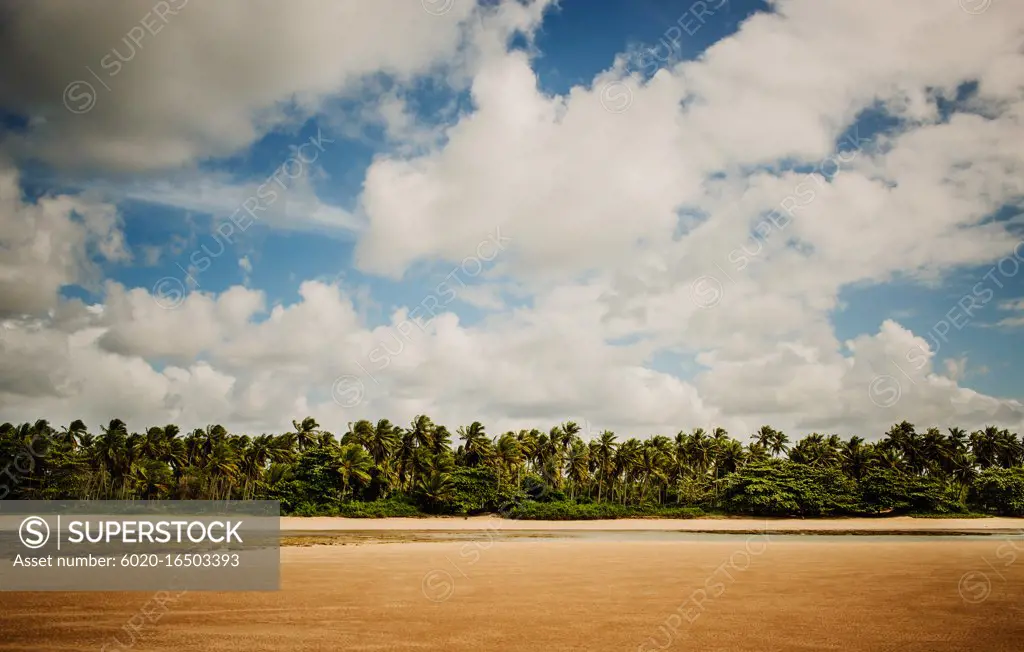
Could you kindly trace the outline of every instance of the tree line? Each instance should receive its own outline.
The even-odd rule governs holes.
[[[479,421],[453,432],[422,414],[404,428],[388,420],[352,422],[340,437],[324,429],[311,417],[293,423],[290,432],[253,436],[231,433],[218,424],[184,433],[173,424],[130,433],[125,423],[115,418],[94,434],[80,419],[56,429],[47,421],[0,425],[0,499],[132,499],[279,500],[286,515],[401,516],[498,512],[512,517],[557,519],[632,516],[691,516],[707,513],[758,515],[981,514],[1024,515],[1024,441],[1014,433],[991,426],[969,433],[959,428],[918,430],[906,421],[892,426],[878,441],[811,433],[793,443],[785,433],[764,425],[743,444],[721,428],[622,440],[608,430],[586,442],[577,423],[569,421],[545,431],[533,429],[490,436]]]

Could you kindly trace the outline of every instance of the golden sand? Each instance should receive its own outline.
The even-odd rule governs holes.
[[[159,617],[139,618],[152,593],[0,593],[0,650],[113,650],[154,651],[439,650],[464,651],[605,650],[891,650],[912,651],[971,650],[1019,652],[1024,637],[1024,539],[859,540],[855,537],[766,537],[762,535],[712,540],[617,541],[592,539],[386,543],[375,545],[292,547],[282,549],[282,591],[262,593],[185,593],[169,603]],[[143,623],[131,638],[124,626],[133,619]]]

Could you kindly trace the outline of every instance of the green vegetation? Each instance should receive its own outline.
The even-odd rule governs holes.
[[[622,505],[614,503],[581,503],[565,501],[547,502],[527,501],[513,508],[508,515],[512,518],[531,520],[584,520],[630,518],[695,518],[704,516],[704,512],[699,508],[650,505]]]
[[[576,423],[566,422],[547,431],[525,430],[489,437],[479,422],[457,429],[458,447],[447,429],[420,415],[405,429],[386,420],[353,422],[339,439],[310,418],[294,422],[292,431],[278,435],[234,435],[215,425],[183,435],[173,424],[133,434],[117,418],[93,435],[80,420],[56,430],[43,420],[30,424],[0,426],[0,499],[271,499],[281,501],[283,514],[367,517],[500,513],[513,518],[554,520],[638,517],[693,518],[707,513],[762,516],[919,515],[1024,514],[1024,443],[1016,434],[992,427],[970,433],[951,427],[946,435],[934,427],[921,434],[907,421],[894,426],[876,443],[812,433],[791,446],[787,435],[764,425],[745,446],[721,429],[621,441],[611,431],[585,442]]]

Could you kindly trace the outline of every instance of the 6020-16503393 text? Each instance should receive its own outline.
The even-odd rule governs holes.
[[[238,567],[240,562],[238,553],[194,553],[192,554],[132,554],[122,555],[119,560],[117,555],[56,556],[50,555],[36,557],[17,555],[11,564],[16,567],[121,567],[136,568],[157,567],[170,568],[193,567]]]

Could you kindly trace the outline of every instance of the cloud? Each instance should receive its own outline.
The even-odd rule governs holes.
[[[1001,319],[995,324],[996,327],[1009,328],[1017,328],[1024,327],[1024,299],[1018,299],[1003,302],[998,306],[1000,310],[1015,312],[1019,314]]]
[[[282,158],[273,172],[261,178],[249,181],[239,181],[222,172],[190,172],[162,178],[115,182],[97,181],[80,184],[81,188],[114,201],[128,200],[215,216],[218,220],[226,220],[238,212],[250,222],[277,230],[297,230],[341,235],[358,232],[364,227],[360,218],[339,207],[322,201],[316,194],[311,180],[318,168],[315,160],[307,166],[293,154]],[[295,139],[299,145],[306,143],[310,139]],[[247,202],[253,213],[246,213]],[[310,152],[302,152],[308,158]]]
[[[102,318],[96,325],[104,324],[108,328],[96,342],[99,348],[118,354],[147,359],[166,358],[184,362],[198,358],[217,344],[232,336],[254,316],[265,309],[264,299],[261,293],[236,286],[215,297],[198,292],[190,293],[179,306],[170,311],[146,291],[139,288],[128,290],[115,283],[107,283]]]
[[[516,239],[516,272],[572,276],[607,267],[609,261],[674,251],[690,259],[693,251],[737,247],[759,215],[792,194],[796,179],[771,185],[767,172],[748,179],[750,168],[792,159],[818,163],[833,155],[836,140],[861,112],[884,100],[915,94],[934,106],[939,96],[952,94],[964,82],[992,77],[1017,54],[1017,20],[996,8],[982,16],[968,16],[954,5],[937,10],[931,2],[834,4],[824,9],[802,0],[777,3],[776,13],[753,16],[737,34],[712,46],[700,60],[661,70],[644,85],[613,70],[561,97],[541,93],[527,53],[519,51],[483,57],[470,88],[476,109],[447,130],[444,145],[417,157],[381,157],[368,170],[361,204],[370,224],[357,252],[357,263],[365,270],[397,277],[415,261],[435,257],[455,261],[481,231],[498,224]],[[831,201],[817,200],[808,215],[835,210],[841,200],[869,210],[858,220],[808,221],[819,247],[839,247],[851,232],[863,240],[893,209],[913,216],[892,235],[908,240],[893,247],[913,247],[914,229],[937,207],[941,218],[928,226],[933,232],[981,217],[1021,192],[1020,155],[1012,149],[1020,134],[1021,95],[1004,84],[986,86],[987,105],[999,116],[995,121],[965,114],[948,125],[925,125],[862,156],[860,174],[848,173],[841,186],[821,190]],[[673,238],[682,208],[713,210],[711,226],[676,244]],[[609,82],[621,83],[633,96],[627,111],[613,114],[601,104],[601,89]],[[925,237],[916,239],[922,266],[940,249]],[[907,69],[894,70],[890,61],[907,59]],[[878,33],[874,17],[885,15],[885,29]],[[709,183],[712,174],[725,174],[725,181]],[[960,256],[978,258],[976,247]],[[947,43],[958,43],[954,57]]]
[[[79,223],[66,217],[86,195],[60,198],[51,229],[69,244],[56,258],[22,234],[30,252],[8,263],[22,278],[39,269],[31,313],[7,322],[0,406],[11,418],[102,421],[122,415],[135,427],[177,420],[188,426],[217,422],[245,432],[272,431],[307,413],[336,431],[353,419],[387,417],[401,423],[422,412],[451,425],[483,420],[493,432],[575,419],[637,437],[720,424],[741,438],[766,422],[793,433],[812,429],[874,438],[902,418],[922,424],[1024,427],[1024,405],[964,388],[966,358],[938,362],[936,341],[889,319],[842,340],[833,321],[842,290],[902,280],[941,287],[952,271],[978,267],[1002,280],[1004,261],[1024,260],[1009,223],[991,217],[1024,196],[1024,96],[1019,39],[1024,17],[1004,2],[977,16],[926,0],[833,3],[781,0],[693,61],[675,62],[642,82],[615,65],[562,96],[542,92],[531,48],[509,48],[511,33],[534,34],[549,3],[508,3],[476,15],[466,6],[429,24],[385,3],[353,18],[351,43],[332,33],[304,6],[238,17],[238,4],[195,12],[196,24],[172,22],[122,74],[166,64],[162,37],[192,40],[211,72],[207,82],[192,65],[158,82],[197,90],[198,106],[153,107],[163,97],[156,81],[124,77],[155,97],[139,100],[155,112],[152,120],[130,107],[111,108],[117,89],[93,110],[96,132],[61,115],[35,125],[23,139],[69,138],[66,154],[42,153],[61,164],[91,161],[110,169],[172,166],[241,148],[288,115],[274,113],[285,97],[307,112],[374,70],[408,78],[439,66],[454,92],[468,87],[472,106],[441,127],[418,124],[401,87],[376,104],[392,145],[368,166],[357,209],[318,220],[357,232],[356,264],[362,271],[401,280],[417,263],[462,265],[497,233],[507,245],[455,294],[486,313],[470,324],[459,317],[457,304],[400,306],[381,327],[366,320],[367,288],[298,279],[299,300],[271,305],[263,291],[238,286],[221,293],[191,292],[171,311],[147,290],[108,281],[101,305],[58,300],[59,285],[97,273],[86,251],[117,259],[123,249],[110,207],[83,205],[97,216]],[[136,180],[137,197],[217,212],[238,208],[233,179],[187,176]],[[230,17],[251,28],[275,21],[263,53],[245,52],[238,80],[225,80],[227,53],[241,48],[237,25],[222,43],[208,36]],[[152,159],[102,138],[115,130],[104,111],[124,112],[124,134],[151,144]],[[885,133],[868,133],[858,117],[882,109],[899,122]],[[1,92],[28,99],[50,76],[0,86]],[[626,90],[626,110],[609,111],[601,102],[607,83]],[[1020,309],[1007,290],[979,277],[991,300]],[[23,204],[14,184],[6,193],[16,216],[51,204]],[[379,45],[365,35],[386,16],[399,16]],[[945,108],[970,81],[978,90],[949,117]],[[690,363],[687,375],[662,372],[668,354]],[[259,89],[252,70],[262,65],[277,74]],[[15,26],[35,11],[31,5],[14,5]],[[338,379],[361,400],[337,401]],[[75,48],[94,37],[76,33]]]
[[[444,423],[459,424],[480,419],[494,431],[553,423],[572,417],[632,435],[669,434],[680,428],[722,425],[741,437],[767,421],[787,430],[821,429],[876,437],[895,419],[976,426],[990,422],[1018,428],[1024,421],[1024,407],[1019,402],[990,398],[958,386],[956,379],[925,365],[902,376],[893,364],[909,347],[928,343],[891,321],[876,334],[862,336],[828,350],[786,341],[748,361],[717,360],[713,353],[699,359],[708,368],[690,383],[645,366],[651,352],[648,344],[616,345],[614,329],[594,329],[601,311],[591,287],[559,288],[540,297],[534,310],[490,317],[474,327],[463,326],[454,314],[445,312],[421,327],[401,328],[406,311],[397,311],[390,326],[371,329],[359,320],[351,298],[330,285],[304,282],[299,302],[275,308],[262,319],[262,293],[236,288],[215,298],[194,294],[176,311],[161,310],[145,291],[109,287],[105,310],[95,314],[78,307],[61,320],[8,332],[8,361],[0,388],[0,406],[16,420],[46,414],[58,422],[76,418],[98,423],[121,414],[135,427],[177,420],[189,426],[215,421],[245,431],[286,427],[292,417],[312,413],[329,428],[341,428],[349,420],[387,415],[401,423],[424,411]],[[332,383],[343,376],[358,384],[362,402],[341,406],[331,398]],[[879,397],[887,397],[872,380],[882,374],[895,381],[899,400],[882,408]],[[171,362],[160,370],[152,361],[158,357]]]
[[[82,196],[46,195],[33,202],[26,202],[22,198],[18,172],[10,165],[0,162],[0,317],[20,315],[43,315],[58,305],[58,292],[65,285],[96,286],[102,277],[97,261],[123,262],[129,259],[116,207]]]
[[[31,119],[27,132],[7,140],[22,157],[36,157],[58,166],[135,172],[188,165],[202,159],[230,155],[250,145],[270,129],[316,113],[322,102],[368,75],[386,74],[403,81],[427,72],[453,55],[460,42],[463,22],[474,10],[473,2],[455,2],[444,15],[431,15],[415,2],[388,0],[366,4],[339,4],[300,0],[285,5],[267,0],[229,0],[214,3],[185,0],[168,0],[141,5],[114,0],[101,0],[84,5],[53,0],[14,1],[0,8],[0,23],[4,24],[0,58],[20,63],[0,73],[0,104]],[[39,47],[40,43],[60,44],[56,47]]]

